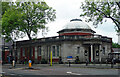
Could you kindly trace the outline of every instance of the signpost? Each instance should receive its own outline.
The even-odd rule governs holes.
[[[67,59],[69,63],[69,68],[70,66],[70,61],[74,59],[73,58],[72,56],[67,56]]]

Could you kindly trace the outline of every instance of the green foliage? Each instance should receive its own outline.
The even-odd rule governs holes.
[[[112,48],[120,48],[120,45],[117,43],[112,43]]]
[[[9,7],[10,9],[9,3],[10,2],[2,2],[2,14],[1,14],[2,16],[5,12],[5,10],[6,12]]]
[[[26,34],[30,40],[36,38],[37,36],[37,34],[39,30],[43,30],[46,29],[46,26],[45,26],[48,22],[53,21],[54,21],[55,17],[56,18],[55,14],[55,10],[50,7],[44,2],[40,2],[34,3],[36,2],[17,2],[13,5],[10,6],[12,7],[6,10],[8,11],[5,11],[5,12],[2,19],[2,30],[3,28],[2,32],[4,36],[5,35],[8,40],[11,40],[11,38],[14,39],[12,38],[16,39],[24,37]]]
[[[21,37],[18,35],[21,32],[19,31],[20,25],[24,25],[24,22],[22,17],[25,15],[20,12],[17,9],[13,8],[9,9],[4,14],[2,18],[2,34],[7,36],[5,38],[7,39],[7,41],[10,41],[12,36],[14,39],[17,39],[17,37]],[[15,36],[15,35],[17,35]],[[16,34],[15,34],[16,33]]]
[[[115,25],[117,31],[120,31],[120,10],[119,12],[120,8],[120,2],[98,2],[100,1],[92,2],[86,1],[84,4],[83,2],[81,7],[80,7],[83,11],[84,13],[79,16],[84,17],[86,17],[86,22],[88,22],[92,21],[93,23],[94,26],[95,24],[96,28],[98,24],[102,24],[105,20],[105,23],[107,21],[106,18],[111,19]]]

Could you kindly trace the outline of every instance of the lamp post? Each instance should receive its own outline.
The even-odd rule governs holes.
[[[14,60],[16,59],[16,41],[13,41],[13,52],[12,52]]]
[[[13,46],[12,59],[12,66],[15,67],[16,59],[16,41],[13,41]]]
[[[2,48],[3,52],[2,50],[2,61],[4,65],[5,61],[5,36],[3,34],[2,39],[3,46]]]

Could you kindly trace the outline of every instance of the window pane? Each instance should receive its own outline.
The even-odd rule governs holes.
[[[41,45],[39,48],[39,56],[41,56]]]
[[[59,46],[57,46],[57,56],[59,56]]]
[[[81,47],[77,47],[77,54],[79,54],[80,48]]]
[[[25,56],[25,48],[23,48],[23,56]]]
[[[33,48],[31,48],[31,54],[33,57]]]
[[[103,54],[105,54],[105,47],[103,47]]]
[[[55,56],[55,46],[53,46],[53,56]]]

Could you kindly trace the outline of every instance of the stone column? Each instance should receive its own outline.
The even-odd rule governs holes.
[[[91,43],[91,62],[93,62],[93,45]]]
[[[101,45],[99,45],[99,62],[101,62],[101,52],[102,48],[101,50]]]

